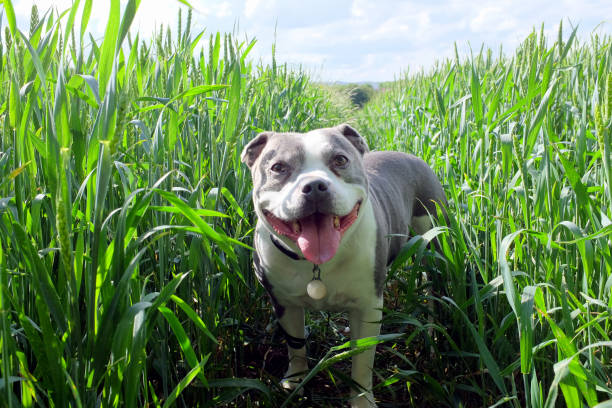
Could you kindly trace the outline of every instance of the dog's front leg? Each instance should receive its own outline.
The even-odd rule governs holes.
[[[280,385],[285,389],[290,390],[295,389],[304,377],[308,369],[306,354],[304,324],[304,309],[299,307],[286,307],[283,314],[279,319],[279,323],[284,332],[287,345],[289,362],[288,369]]]
[[[352,379],[364,389],[360,391],[355,390],[352,392],[351,407],[376,407],[372,391],[372,368],[373,370],[376,347],[374,346],[369,349],[352,357]],[[350,316],[350,324],[351,336],[353,340],[379,335],[382,316],[382,297],[377,299],[377,303],[364,309],[351,311]]]

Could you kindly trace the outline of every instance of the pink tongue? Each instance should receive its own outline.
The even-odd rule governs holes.
[[[310,216],[300,220],[301,228],[301,232],[297,240],[297,244],[307,260],[316,264],[322,264],[330,260],[335,254],[338,248],[341,238],[341,233],[333,227],[333,215],[314,214]]]

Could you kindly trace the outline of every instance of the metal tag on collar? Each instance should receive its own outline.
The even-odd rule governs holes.
[[[308,284],[306,289],[308,294],[312,299],[317,300],[323,299],[327,294],[327,290],[325,285],[322,281],[320,277],[321,272],[319,265],[313,263],[313,272],[312,270],[313,275],[312,279]]]

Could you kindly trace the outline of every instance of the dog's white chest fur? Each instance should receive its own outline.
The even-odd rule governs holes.
[[[281,304],[308,308],[315,310],[331,310],[335,311],[356,309],[371,305],[372,301],[377,298],[374,275],[374,264],[376,245],[376,224],[371,205],[368,200],[362,207],[362,215],[358,225],[353,228],[350,235],[345,237],[335,257],[330,261],[320,266],[320,277],[327,290],[327,295],[321,300],[312,299],[306,292],[307,285],[313,278],[313,264],[305,260],[296,262],[278,249],[270,240],[270,233],[262,223],[258,223],[256,244],[262,265],[274,295]]]

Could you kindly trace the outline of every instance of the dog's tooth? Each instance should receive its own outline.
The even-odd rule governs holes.
[[[300,233],[301,227],[300,229],[300,225],[298,221],[293,221],[292,226],[293,232],[296,234]]]
[[[340,226],[340,220],[338,216],[334,216],[333,220],[333,224],[335,228],[339,228]]]

